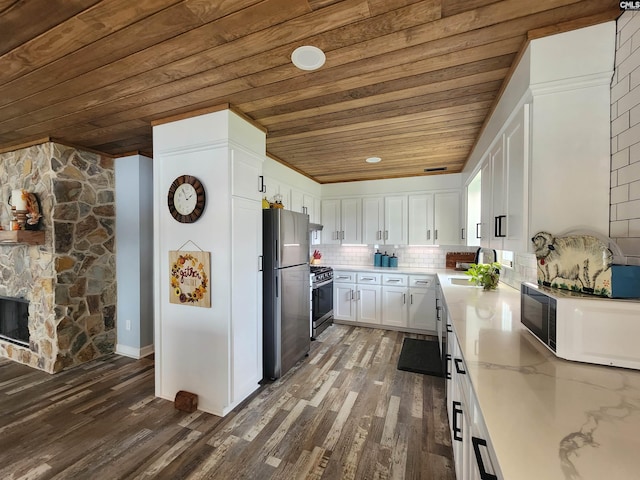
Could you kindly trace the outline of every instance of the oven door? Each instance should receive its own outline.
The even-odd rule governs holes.
[[[546,295],[535,288],[522,284],[521,289],[521,322],[537,337],[545,344],[554,351],[556,350],[555,339],[555,326],[556,306],[555,299]]]
[[[333,281],[332,279],[314,286],[312,292],[312,319],[313,327],[316,328],[325,321],[332,317],[333,313]]]

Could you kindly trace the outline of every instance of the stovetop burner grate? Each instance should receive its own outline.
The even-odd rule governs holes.
[[[318,273],[322,273],[332,271],[332,267],[325,266],[311,265],[310,268],[311,273],[317,274]]]

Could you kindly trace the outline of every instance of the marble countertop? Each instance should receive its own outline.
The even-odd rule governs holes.
[[[451,284],[451,277],[467,278],[459,272],[440,270],[438,274],[449,313],[465,359],[465,364],[505,480],[585,480],[606,478],[611,480],[640,478],[640,371],[567,361],[557,358],[531,335],[520,323],[520,292],[502,283],[496,291],[484,291],[480,288]]]

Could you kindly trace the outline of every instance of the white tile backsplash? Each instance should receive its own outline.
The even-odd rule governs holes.
[[[448,247],[426,247],[400,246],[396,248],[384,245],[379,247],[381,253],[387,252],[390,257],[394,252],[398,258],[399,267],[440,269],[445,268],[446,252],[476,251],[477,247],[454,246]],[[314,245],[310,250],[318,250],[322,253],[321,263],[325,265],[373,265],[373,256],[376,250],[373,246],[352,246],[330,245]]]
[[[521,282],[526,281],[526,282],[537,283],[537,265],[535,255],[531,253],[515,253],[514,258],[514,263],[513,268],[503,267],[500,277],[501,281],[519,290]]]
[[[611,91],[611,155],[611,202],[610,235],[626,255],[637,261],[640,256],[640,12],[626,11],[617,19],[617,43],[615,69]]]

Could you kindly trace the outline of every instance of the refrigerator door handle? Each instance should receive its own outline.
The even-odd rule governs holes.
[[[277,299],[279,296],[279,288],[278,275],[276,275],[275,278],[275,295]]]
[[[261,273],[264,269],[264,259],[263,255],[259,255],[258,259],[259,261],[259,270]]]

